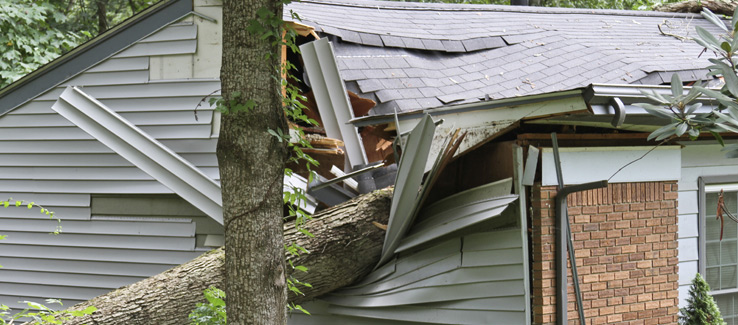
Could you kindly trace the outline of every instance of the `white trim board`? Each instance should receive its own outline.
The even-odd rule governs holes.
[[[658,147],[646,155],[654,146],[635,147],[590,147],[560,148],[561,166],[565,185],[580,184],[608,179],[619,169],[631,162],[636,161],[623,169],[609,181],[613,183],[679,180],[681,177],[681,146],[666,146]],[[558,185],[556,175],[552,148],[543,148],[541,152],[542,162],[542,186]],[[639,157],[644,157],[637,161]]]

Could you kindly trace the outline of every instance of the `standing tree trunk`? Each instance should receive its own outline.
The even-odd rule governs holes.
[[[254,107],[246,111],[232,111],[222,115],[221,129],[216,151],[218,160],[222,186],[225,234],[225,289],[227,296],[227,312],[229,324],[286,324],[286,303],[287,299],[282,221],[283,208],[282,193],[284,167],[287,154],[286,144],[270,134],[268,130],[287,130],[287,124],[282,110],[279,83],[274,79],[275,69],[279,65],[278,43],[267,37],[250,33],[247,28],[257,17],[257,11],[273,13],[277,19],[282,17],[282,2],[265,0],[223,1],[223,59],[221,71],[222,95],[226,102],[233,99],[241,103],[253,101]],[[273,28],[266,24],[265,28]]]

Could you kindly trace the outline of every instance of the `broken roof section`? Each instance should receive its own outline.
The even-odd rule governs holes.
[[[695,34],[694,25],[714,30],[713,26],[699,15],[632,11],[440,4],[353,0],[337,2],[309,0],[289,5],[302,17],[302,22],[338,41],[334,45],[338,67],[347,89],[378,102],[370,114],[381,115],[429,109],[451,104],[470,103],[578,88],[594,83],[637,84],[660,84],[668,82],[671,74],[678,72],[684,81],[705,78],[708,57],[697,58],[702,48],[693,42],[662,34],[659,27],[667,34],[688,37]]]

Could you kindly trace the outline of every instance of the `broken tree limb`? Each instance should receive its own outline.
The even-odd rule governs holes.
[[[304,296],[289,295],[289,301],[298,304],[354,282],[371,271],[379,259],[386,230],[374,224],[387,225],[392,194],[392,189],[383,189],[361,196],[337,206],[319,212],[305,227],[316,237],[310,238],[297,231],[291,221],[284,224],[285,243],[295,242],[312,252],[293,259],[294,265],[304,265],[310,270],[306,273],[290,270],[297,279],[311,284],[313,288],[301,287]],[[187,316],[195,307],[196,303],[204,301],[202,291],[210,286],[223,287],[223,275],[224,249],[220,248],[204,254],[189,262],[159,274],[72,307],[71,310],[80,310],[92,305],[99,309],[91,315],[74,319],[64,323],[69,325],[82,324],[188,324]]]
[[[659,5],[654,7],[653,11],[686,13],[700,13],[704,7],[717,14],[732,16],[735,9],[738,4],[738,1],[703,0],[690,0],[676,3],[671,3]]]

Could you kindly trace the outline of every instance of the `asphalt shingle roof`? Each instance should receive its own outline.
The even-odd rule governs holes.
[[[466,103],[577,88],[593,83],[617,83],[660,84],[669,81],[672,73],[677,72],[686,80],[704,78],[710,55],[698,57],[703,48],[691,41],[660,34],[658,24],[667,33],[688,37],[696,35],[693,27],[698,25],[718,33],[717,29],[699,15],[632,11],[598,10],[482,5],[463,5],[353,0],[338,2],[305,0],[289,6],[300,15],[303,22],[332,37],[340,72],[349,89],[379,102],[370,114],[386,114],[432,108],[452,103]]]

